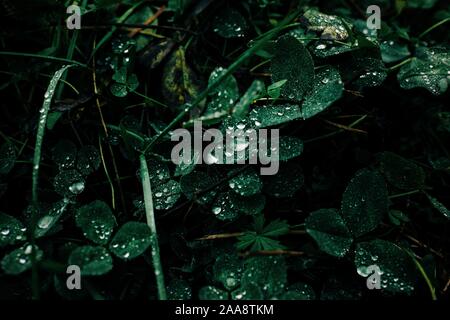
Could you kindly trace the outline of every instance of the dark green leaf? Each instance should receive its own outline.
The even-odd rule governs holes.
[[[82,275],[90,276],[91,275],[102,275],[110,271],[113,266],[111,257],[107,250],[103,247],[83,246],[75,249],[71,254],[68,261],[70,265],[76,265],[80,267]]]
[[[303,44],[294,37],[286,35],[278,39],[276,47],[276,53],[272,60],[272,79],[274,83],[283,80],[288,80],[281,88],[281,95],[286,98],[299,101],[303,98],[304,94],[312,87],[314,79],[314,63],[308,51],[303,45]]]
[[[150,246],[151,242],[151,232],[149,227],[144,223],[130,221],[125,224],[120,228],[111,241],[110,246],[111,253],[112,252],[121,259],[128,260],[135,258],[139,256]]]
[[[342,257],[347,254],[353,241],[352,236],[340,214],[336,209],[321,209],[311,213],[309,217],[305,220],[306,230],[316,241],[321,250],[331,255],[338,257]]]
[[[108,242],[113,230],[115,223],[115,219],[108,205],[102,201],[96,200],[87,205],[83,206],[78,209],[75,217],[77,226],[81,228],[86,238],[98,244],[104,245]]]
[[[348,185],[343,195],[341,207],[342,215],[349,229],[355,238],[375,229],[388,210],[388,202],[386,186],[382,177],[377,173],[368,169],[363,169],[358,171]]]

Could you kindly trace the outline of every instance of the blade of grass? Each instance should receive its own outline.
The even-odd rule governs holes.
[[[28,57],[41,59],[48,60],[57,61],[71,64],[86,68],[87,68],[87,65],[71,59],[62,58],[37,54],[28,53],[16,52],[4,51],[0,51],[0,55],[9,56],[13,56]]]
[[[60,79],[68,68],[72,67],[74,65],[67,65],[56,71],[49,84],[44,96],[44,101],[41,109],[39,110],[40,114],[33,159],[32,180],[32,214],[31,219],[30,234],[32,249],[31,257],[32,265],[32,291],[33,299],[38,299],[40,295],[38,273],[36,262],[36,256],[35,243],[34,228],[37,216],[36,215],[38,207],[38,184],[39,172],[41,157],[41,153],[43,142],[46,126],[47,118],[52,100],[54,94]]]
[[[154,272],[156,278],[156,282],[158,291],[158,296],[159,300],[167,300],[166,287],[165,289],[163,269],[160,258],[160,254],[155,220],[154,215],[154,210],[151,187],[148,168],[146,158],[144,154],[140,154],[140,172],[143,190],[144,197],[144,201],[147,223],[151,230],[152,236],[152,257]]]

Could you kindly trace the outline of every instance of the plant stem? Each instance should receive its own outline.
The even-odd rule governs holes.
[[[25,53],[18,52],[0,51],[0,55],[15,56],[27,57],[43,59],[56,61],[68,63],[82,67],[87,68],[87,65],[86,65],[74,60],[56,57],[37,54]]]
[[[298,15],[299,11],[297,9],[295,12],[287,17],[278,26],[259,37],[260,39],[255,42],[252,47],[251,47],[241,54],[239,58],[228,67],[224,73],[220,76],[200,94],[196,98],[191,104],[186,104],[184,110],[180,113],[160,132],[143,148],[143,153],[146,154],[160,138],[167,134],[172,128],[182,120],[189,111],[199,105],[209,94],[211,92],[217,88],[220,84],[225,79],[233,73],[250,57],[261,48],[280,31],[293,19]]]
[[[159,300],[167,300],[166,287],[165,289],[163,269],[160,258],[160,254],[155,220],[151,186],[148,168],[146,158],[144,154],[140,154],[140,171],[144,197],[144,201],[147,223],[150,228],[152,235],[152,258],[158,293]]]
[[[450,21],[450,17],[448,17],[444,19],[430,27],[423,32],[418,36],[419,40],[421,38],[436,28],[444,24],[449,21]]]
[[[389,196],[389,199],[392,199],[401,197],[410,195],[415,194],[421,192],[421,190],[412,190],[414,191],[404,192],[406,193],[397,194]]]
[[[33,299],[39,299],[39,287],[38,272],[36,262],[35,237],[34,234],[35,225],[37,216],[36,215],[38,208],[38,180],[41,157],[41,153],[46,126],[47,118],[53,96],[55,92],[58,83],[63,74],[68,68],[74,65],[67,65],[56,71],[50,82],[44,97],[44,101],[42,107],[39,112],[40,114],[33,159],[32,180],[32,211],[30,227],[30,234],[32,249],[31,257],[32,265],[32,291]]]
[[[419,261],[415,258],[414,254],[407,249],[404,249],[402,248],[412,259],[414,262],[417,268],[423,277],[428,287],[433,301],[437,300],[435,289],[431,281],[423,267]]]
[[[410,57],[401,62],[389,68],[388,71],[392,71],[404,65],[405,64],[410,62],[411,60],[412,62],[413,57]]]

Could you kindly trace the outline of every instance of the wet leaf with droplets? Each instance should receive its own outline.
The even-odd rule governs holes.
[[[96,171],[99,167],[101,162],[100,155],[98,151],[94,146],[90,145],[86,145],[81,148],[78,153],[77,159],[77,163],[76,168],[77,166],[78,171],[84,175],[88,175]]]
[[[236,79],[231,74],[221,81],[217,88],[210,93],[210,100],[205,111],[204,115],[209,115],[214,114],[218,112],[227,112],[231,110],[231,109],[239,98],[239,90]],[[216,82],[227,70],[223,68],[219,67],[213,70],[209,78],[208,85],[210,86]],[[220,118],[219,118],[217,122],[220,122]]]
[[[71,197],[75,196],[79,194],[84,190],[85,186],[85,182],[83,177],[78,171],[71,169],[65,170],[60,171],[58,175],[54,178],[53,184],[56,192],[61,195],[65,197]]]
[[[402,67],[397,75],[397,78],[402,88],[407,89],[422,87],[426,89],[434,95],[439,95],[445,93],[448,88],[448,84],[450,77],[450,54],[448,49],[442,48],[424,48],[418,57],[414,57],[412,61],[402,66]]]
[[[31,268],[32,264],[31,260],[31,256],[33,249],[32,245],[27,243],[21,247],[12,251],[12,252],[6,254],[1,261],[1,265],[6,274],[10,274],[15,275],[19,274]],[[36,245],[35,248],[35,253],[36,261],[42,260],[43,252]]]
[[[127,260],[133,259],[139,256],[150,246],[151,242],[151,232],[149,227],[144,223],[130,221],[125,224],[120,228],[111,241],[109,247],[111,251],[118,257],[122,259]]]
[[[388,63],[396,62],[401,60],[409,56],[410,52],[406,44],[401,44],[392,40],[389,41],[387,40],[382,42],[381,41],[380,48],[383,62]]]
[[[108,272],[112,269],[113,265],[112,258],[108,252],[104,247],[98,246],[97,247],[91,246],[81,246],[72,251],[68,261],[69,265],[76,265],[80,267],[81,271],[81,275],[86,276],[91,276],[102,275]]]
[[[321,250],[331,255],[338,257],[342,257],[347,254],[353,241],[352,236],[339,212],[335,209],[321,209],[311,213],[305,221],[306,230],[309,235],[314,238]]]
[[[156,186],[161,184],[164,183],[170,179],[170,172],[168,167],[165,163],[160,160],[153,157],[153,158],[148,158],[147,163],[149,170],[150,181],[152,186]]]
[[[25,240],[25,232],[26,230],[22,222],[11,216],[0,212],[0,247],[13,244],[21,240]]]
[[[303,151],[303,141],[297,137],[283,136],[284,137],[280,137],[279,144],[278,156],[280,161],[285,161],[297,157],[301,155]],[[277,150],[275,148],[275,150],[271,148],[271,150],[270,155],[274,156],[273,152]]]
[[[232,290],[240,285],[242,269],[242,261],[235,255],[227,254],[223,254],[216,258],[213,268],[214,280],[220,283],[228,290]]]
[[[270,299],[276,297],[280,292],[284,291],[287,279],[286,264],[283,257],[275,256],[257,256],[249,258],[244,261],[244,271],[241,282],[245,286],[251,283],[259,286],[263,293],[265,298]]]
[[[197,164],[201,156],[201,153],[196,150],[192,150],[190,160],[185,163],[184,161],[181,162],[176,166],[174,174],[175,177],[182,176],[186,175],[192,172]],[[183,157],[183,153],[181,153],[180,156]]]
[[[325,14],[314,9],[308,9],[303,15],[300,19],[301,23],[307,27],[309,31],[319,32],[321,39],[332,40],[339,40],[341,41],[347,39],[349,36],[347,29],[351,28],[351,24],[347,22],[342,18],[337,16]]]
[[[292,104],[285,104],[281,105],[268,105],[255,107],[250,113],[249,116],[250,120],[256,128],[263,128],[277,125],[285,123],[290,122],[294,120],[302,118],[302,114],[300,106]]]
[[[230,220],[234,220],[240,215],[240,210],[236,204],[235,197],[236,197],[234,191],[230,191],[219,194],[215,200],[212,205],[211,212],[220,220],[226,221]]]
[[[426,193],[426,195],[433,207],[441,213],[447,218],[450,219],[450,211],[447,207],[434,197],[433,197]]]
[[[224,9],[226,10],[221,10],[219,14],[213,19],[213,25],[212,25],[214,32],[225,38],[237,38],[244,37],[246,32],[248,28],[248,25],[245,19],[240,12],[236,10],[231,8]]]
[[[272,60],[272,79],[274,83],[283,80],[288,80],[281,88],[281,96],[288,99],[300,101],[304,95],[312,86],[314,79],[314,63],[311,56],[302,43],[292,36],[286,35],[279,38],[277,42],[275,54]]]
[[[180,186],[178,182],[174,180],[170,180],[163,184],[156,185],[153,190],[153,197],[155,208],[158,210],[167,210],[173,207],[178,200],[181,195],[181,190]]]
[[[365,87],[373,87],[380,86],[384,81],[387,77],[387,72],[385,67],[382,61],[377,58],[368,57],[360,58],[358,57],[353,60],[351,67],[353,70],[350,74],[351,76],[358,75],[358,77],[353,81],[353,85],[364,88]]]
[[[416,273],[413,261],[406,252],[393,243],[383,240],[378,239],[368,242],[364,242],[357,244],[355,254],[355,264],[358,274],[363,277],[367,277],[372,274],[369,267],[375,265],[380,268],[380,274],[381,288],[385,290],[398,293],[402,292],[406,293],[410,293],[414,290],[416,279]]]
[[[107,243],[112,233],[115,223],[115,219],[110,208],[104,201],[97,200],[79,208],[76,213],[75,218],[77,226],[82,230],[85,237],[97,244],[103,245]]]
[[[349,230],[350,230],[354,237],[358,237],[375,229],[388,211],[388,198],[386,186],[383,178],[377,172],[367,169],[362,169],[357,172],[348,185],[342,197],[341,209],[341,213]]]
[[[262,182],[258,174],[255,170],[245,170],[245,171],[234,177],[228,181],[229,187],[238,194],[242,196],[249,196],[254,195],[260,192],[262,188]],[[230,175],[234,174],[231,170]]]
[[[342,94],[344,87],[339,72],[334,68],[329,67],[320,70],[316,75],[313,87],[306,95],[303,103],[301,109],[303,119],[308,119],[323,111],[342,96]]]
[[[402,157],[394,153],[390,152],[384,152],[380,154],[380,170],[384,175],[389,183],[396,187],[400,189],[407,190],[420,189],[424,187],[425,179],[425,173],[422,168],[413,162]]]
[[[55,203],[45,210],[41,210],[40,215],[39,213],[34,233],[35,237],[41,237],[48,233],[56,224],[60,219],[63,214],[66,210],[70,202],[66,198],[62,200]]]

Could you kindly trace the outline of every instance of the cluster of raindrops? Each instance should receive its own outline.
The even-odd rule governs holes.
[[[188,283],[186,281],[179,279],[172,279],[168,284],[166,288],[167,290],[167,295],[169,300],[190,300],[192,297],[192,290]]]
[[[425,88],[434,95],[438,95],[447,91],[448,87],[448,82],[450,79],[450,72],[449,68],[450,60],[450,55],[436,48],[426,51],[424,59],[414,58],[410,63],[403,65],[397,76],[401,87],[405,89],[409,89],[419,87]]]
[[[30,243],[26,243],[21,247],[5,255],[1,262],[1,265],[4,271],[8,274],[19,274],[31,268],[32,264],[32,258],[31,256],[33,252],[33,247]],[[34,248],[36,261],[42,260],[43,253],[36,245]]]
[[[238,194],[242,196],[250,196],[256,194],[260,192],[262,188],[262,182],[259,176],[255,170],[247,170],[228,181],[228,183],[230,188]]]
[[[109,206],[103,201],[97,200],[79,208],[76,213],[75,218],[77,226],[81,228],[85,237],[98,244],[106,244],[111,236],[115,223],[115,219]]]
[[[213,272],[215,280],[220,283],[228,290],[232,290],[240,285],[242,271],[243,271],[242,261],[239,260],[236,256],[228,254],[223,254],[218,257],[215,262],[213,268]]]
[[[315,81],[312,90],[307,93],[301,109],[303,119],[307,119],[312,117],[323,111],[342,96],[344,88],[339,72],[334,68],[329,67],[320,70],[316,75]]]
[[[64,197],[68,197],[75,196],[79,194],[84,191],[85,185],[85,181],[82,175],[76,170],[72,169],[68,170],[60,171],[54,179],[53,184],[56,192]]]
[[[228,299],[229,295],[225,290],[220,289],[213,286],[205,286],[200,289],[199,294],[199,299],[202,300],[224,300]]]
[[[17,242],[25,239],[25,233],[26,229],[21,222],[17,219],[4,213],[0,212],[0,247],[13,244]]]
[[[181,190],[180,186],[178,182],[174,180],[170,180],[164,184],[156,185],[153,191],[155,207],[158,210],[165,210],[169,209],[175,205],[181,195]]]
[[[220,220],[226,221],[229,220],[233,220],[237,218],[239,214],[239,209],[235,203],[234,198],[234,192],[226,192],[218,195],[213,204],[211,210],[214,215]]]
[[[298,105],[292,104],[284,104],[280,105],[268,105],[260,106],[253,108],[249,115],[250,120],[256,128],[263,128],[277,125],[289,122],[297,119],[302,118],[302,114],[301,109]]]
[[[224,79],[220,83],[215,90],[210,93],[210,100],[205,111],[205,115],[209,115],[214,114],[217,112],[229,111],[233,106],[239,98],[239,90],[237,82],[235,78],[231,74]],[[221,67],[218,67],[211,72],[208,83],[210,86],[215,84],[225,74],[227,70]]]
[[[245,36],[245,33],[248,28],[247,22],[241,14],[236,10],[229,8],[222,11],[213,20],[213,31],[225,38],[240,38]]]

